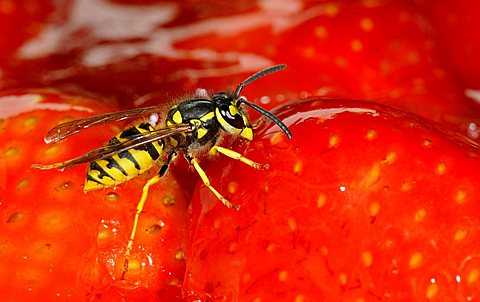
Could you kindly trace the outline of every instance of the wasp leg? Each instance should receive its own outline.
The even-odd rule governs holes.
[[[216,197],[228,208],[232,208],[237,210],[241,209],[239,205],[235,205],[230,202],[225,198],[212,186],[211,187],[210,181],[208,177],[204,171],[200,166],[197,159],[196,158],[192,158],[186,157],[189,161],[194,167],[197,172],[201,178],[205,186],[210,189],[211,193],[212,191]]]
[[[148,192],[150,187],[160,181],[163,176],[165,175],[172,160],[176,155],[175,151],[169,154],[167,159],[160,169],[158,173],[153,177],[147,181],[143,188],[142,193],[141,199],[137,205],[136,210],[134,221],[131,233],[124,256],[125,258],[121,280],[124,280],[125,275],[128,271],[129,259],[133,245],[136,232],[140,215],[142,213],[146,200],[148,196]]]
[[[218,152],[224,155],[233,159],[238,160],[256,169],[261,170],[270,168],[268,164],[261,164],[253,161],[241,155],[241,154],[230,149],[225,148],[220,146],[214,146],[210,149],[209,153],[210,155],[214,155]]]

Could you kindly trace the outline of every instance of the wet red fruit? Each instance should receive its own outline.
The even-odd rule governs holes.
[[[110,107],[89,99],[48,92],[26,92],[0,96],[1,120],[0,138],[3,143],[0,148],[0,202],[2,207],[0,214],[0,263],[0,287],[4,297],[22,300],[53,300],[57,299],[77,301],[98,298],[105,300],[121,298],[148,300],[153,301],[160,298],[172,301],[179,299],[184,267],[183,253],[186,210],[188,204],[182,189],[173,177],[168,177],[152,189],[149,200],[141,219],[130,261],[129,271],[124,281],[119,280],[123,269],[124,253],[131,229],[136,205],[141,195],[141,188],[153,171],[123,185],[108,189],[84,193],[83,188],[87,166],[83,165],[62,171],[56,170],[43,171],[30,168],[33,163],[51,163],[69,159],[100,146],[119,131],[118,127],[107,126],[85,131],[54,145],[46,145],[42,139],[48,130],[60,122],[114,110]]]
[[[477,173],[480,167],[478,146],[416,117],[391,108],[362,102],[316,99],[285,107],[277,112],[292,131],[293,138],[290,142],[273,126],[259,130],[256,140],[245,150],[245,156],[270,165],[269,171],[252,171],[240,163],[220,159],[216,164],[224,166],[224,170],[212,169],[208,171],[221,190],[228,192],[232,202],[242,204],[238,213],[225,209],[202,186],[193,200],[193,229],[188,254],[186,288],[194,296],[204,300],[247,301],[278,301],[341,300],[362,301],[390,299],[398,301],[441,301],[453,297],[463,300],[478,298],[480,264],[477,227],[480,223],[478,191],[480,183]]]

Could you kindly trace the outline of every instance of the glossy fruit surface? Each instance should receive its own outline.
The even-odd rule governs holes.
[[[277,1],[176,1],[135,0],[13,1],[0,2],[0,292],[4,301],[119,301],[315,301],[322,298],[328,301],[474,301],[480,296],[480,281],[478,170],[479,111],[478,40],[472,30],[478,27],[479,4],[474,0],[416,1]],[[123,281],[119,279],[123,264],[123,254],[142,187],[155,171],[112,189],[83,193],[86,165],[62,171],[42,171],[29,169],[32,163],[51,163],[71,158],[100,146],[128,125],[121,123],[97,127],[51,146],[43,143],[43,135],[58,122],[129,108],[172,103],[200,93],[230,90],[253,72],[285,62],[288,69],[247,85],[241,92],[251,101],[272,110],[290,127],[294,137],[290,142],[272,125],[261,119],[251,144],[226,138],[222,144],[271,167],[263,172],[224,157],[200,160],[216,189],[243,208],[238,212],[223,208],[180,156],[163,181],[154,187],[141,219],[133,256],[134,265]],[[251,113],[251,121],[257,121],[258,113]]]
[[[478,147],[404,112],[373,104],[340,100],[314,99],[278,109],[279,116],[287,122],[294,138],[289,142],[273,126],[261,132],[261,136],[246,149],[245,154],[259,162],[270,162],[271,172],[253,174],[243,165],[225,161],[226,169],[210,171],[213,181],[220,182],[242,209],[237,213],[227,212],[202,187],[192,201],[194,224],[187,266],[189,288],[204,299],[235,301],[303,301],[344,299],[354,301],[364,301],[390,299],[397,301],[444,300],[448,298],[471,299],[478,296],[479,234],[476,227],[479,223],[478,175]]]
[[[105,294],[112,301],[136,292],[135,296],[154,301],[158,298],[173,299],[179,296],[180,289],[177,285],[182,281],[184,268],[183,253],[187,199],[173,176],[152,189],[152,200],[142,216],[136,243],[140,246],[133,251],[129,273],[124,280],[119,280],[122,273],[123,256],[133,220],[134,210],[140,196],[143,183],[154,174],[149,173],[120,187],[83,193],[86,167],[80,166],[68,169],[63,172],[57,170],[43,171],[30,168],[33,163],[51,163],[77,156],[104,143],[118,131],[118,127],[105,127],[79,134],[73,139],[50,146],[43,143],[43,136],[51,128],[58,123],[95,114],[110,112],[112,108],[91,99],[80,98],[54,92],[38,92],[26,94],[6,95],[0,97],[0,106],[3,110],[0,139],[4,142],[0,148],[1,160],[0,188],[2,209],[1,214],[1,250],[0,283],[4,297],[37,300],[76,300],[102,298]]]

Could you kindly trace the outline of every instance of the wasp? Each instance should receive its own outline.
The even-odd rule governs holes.
[[[116,186],[140,175],[160,162],[161,166],[156,175],[147,181],[143,188],[142,194],[136,208],[133,226],[126,249],[123,276],[128,269],[128,261],[133,245],[139,218],[148,196],[149,188],[160,180],[167,172],[172,161],[181,153],[198,174],[206,187],[228,208],[239,209],[239,205],[234,205],[212,186],[208,177],[199,164],[199,158],[205,154],[214,155],[219,153],[248,165],[256,169],[267,169],[268,165],[255,162],[230,149],[220,146],[222,139],[227,136],[238,136],[250,142],[253,138],[253,128],[250,124],[244,104],[272,121],[291,139],[291,132],[276,116],[240,95],[242,87],[264,76],[284,69],[287,65],[281,64],[257,72],[240,83],[233,93],[220,92],[210,96],[199,96],[182,101],[170,107],[160,126],[161,105],[103,114],[59,124],[48,132],[44,139],[46,144],[52,144],[93,126],[130,119],[139,119],[148,117],[148,121],[142,121],[124,130],[109,141],[105,145],[73,159],[48,165],[34,164],[32,168],[45,169],[62,169],[84,163],[89,163],[84,188],[85,192],[97,189]]]

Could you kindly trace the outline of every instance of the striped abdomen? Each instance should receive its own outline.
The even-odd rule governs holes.
[[[114,186],[125,182],[137,176],[150,169],[155,163],[162,153],[164,146],[164,141],[159,141],[150,143],[124,151],[107,158],[98,160],[90,163],[87,173],[86,181],[84,190],[88,191],[100,188]],[[127,129],[116,136],[108,142],[109,145],[125,141],[130,137],[143,133],[149,133],[155,129],[148,123],[143,123]]]

